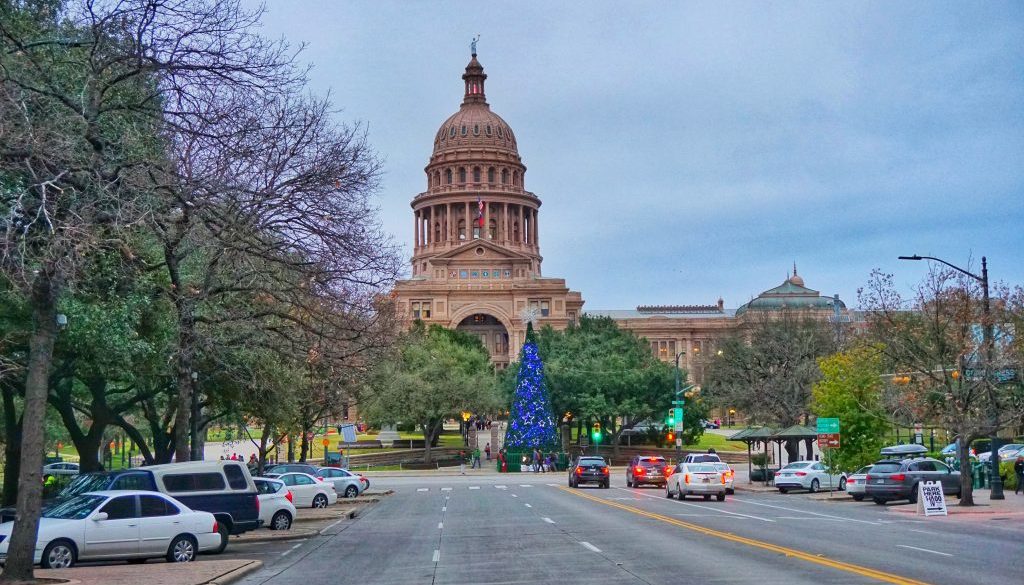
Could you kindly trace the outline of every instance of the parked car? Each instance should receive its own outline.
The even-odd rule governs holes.
[[[1015,443],[1011,443],[1002,446],[998,450],[1000,461],[1004,461],[1016,456],[1017,452],[1024,449],[1024,444]],[[989,462],[991,458],[991,451],[989,450],[983,452],[978,455],[978,462]]]
[[[792,489],[804,489],[813,493],[823,489],[837,489],[841,491],[846,488],[847,480],[845,474],[829,474],[824,465],[819,461],[796,461],[788,464],[777,472],[774,479],[775,485],[781,493],[786,493]]]
[[[152,473],[144,468],[106,472],[93,472],[77,475],[53,497],[44,500],[42,508],[44,511],[49,507],[78,494],[109,490],[135,490],[158,491]],[[16,510],[13,506],[0,509],[0,522],[14,521]]]
[[[608,464],[602,457],[596,456],[582,456],[569,466],[568,486],[576,488],[581,484],[588,483],[597,483],[601,488],[608,489],[610,486],[610,473]]]
[[[726,494],[734,494],[734,484],[735,472],[730,465],[724,462],[720,462],[716,463],[711,463],[717,470],[725,475],[726,485]]]
[[[955,442],[948,445],[942,449],[941,454],[944,456],[957,456],[957,447],[958,443]],[[978,456],[973,446],[969,450],[969,455],[973,458]]]
[[[283,464],[279,464],[265,468],[264,473],[269,473],[282,474],[292,472],[304,473],[316,477],[319,470],[318,466],[302,463],[285,463]]]
[[[872,466],[866,477],[866,496],[871,498],[877,504],[883,505],[889,501],[906,499],[911,503],[916,503],[919,483],[926,481],[940,481],[944,494],[960,497],[960,472],[953,470],[943,462],[929,458],[895,460],[893,459],[879,461]]]
[[[42,472],[44,479],[53,476],[74,476],[79,474],[79,463],[61,462],[56,463],[52,463],[44,466]]]
[[[217,519],[221,540],[217,553],[222,552],[227,547],[229,535],[237,535],[258,528],[261,524],[259,516],[260,503],[255,485],[244,463],[230,460],[197,461],[155,465],[144,468],[155,480],[156,490],[171,496],[193,509],[209,512]]]
[[[113,559],[144,560],[148,558],[164,557],[169,562],[191,562],[199,552],[215,550],[221,544],[217,521],[211,513],[192,510],[180,501],[160,493],[144,491],[99,491],[75,495],[46,510],[40,519],[33,561],[45,568],[69,568],[79,561]],[[13,522],[0,523],[0,562],[6,562]]]
[[[681,501],[688,495],[701,495],[704,500],[709,500],[713,494],[718,501],[724,501],[726,494],[726,478],[725,473],[717,468],[714,462],[704,463],[684,463],[676,466],[675,470],[669,477],[666,486],[666,497],[671,498],[676,495]]]
[[[295,472],[279,474],[269,474],[265,477],[279,480],[287,486],[293,497],[293,504],[297,507],[325,508],[336,503],[338,496],[332,483],[326,482],[322,479],[310,474]]]
[[[715,453],[692,453],[684,456],[682,463],[704,463],[721,462],[721,458]]]
[[[847,493],[856,501],[861,501],[865,498],[866,492],[866,481],[868,472],[872,466],[868,465],[859,469],[847,477],[846,488]]]
[[[658,486],[664,486],[667,478],[673,468],[668,465],[664,457],[658,456],[636,456],[632,458],[626,470],[626,483],[627,487],[639,487],[645,484],[652,484]]]
[[[254,478],[253,481],[256,486],[260,503],[260,521],[272,530],[289,530],[296,515],[296,509],[292,501],[294,497],[282,481],[268,478]]]
[[[701,423],[702,427],[706,429],[720,429],[720,425],[717,421],[702,420]]]
[[[340,468],[323,467],[318,469],[317,477],[321,478],[326,482],[333,484],[336,493],[340,496],[347,498],[352,498],[356,497],[364,491],[363,483],[360,477]]]

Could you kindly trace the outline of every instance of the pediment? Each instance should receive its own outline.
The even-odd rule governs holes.
[[[433,257],[430,261],[436,264],[444,264],[454,261],[470,261],[493,262],[497,261],[516,262],[531,262],[531,257],[519,253],[486,240],[477,239],[465,243],[458,247]]]

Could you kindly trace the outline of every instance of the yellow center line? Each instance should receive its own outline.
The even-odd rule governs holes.
[[[639,515],[710,536],[778,553],[812,563],[898,585],[929,585],[924,582],[845,562],[831,559],[763,541],[736,535],[683,521],[667,516],[651,512],[632,506],[614,502],[590,495],[559,485],[559,489],[574,495]]]

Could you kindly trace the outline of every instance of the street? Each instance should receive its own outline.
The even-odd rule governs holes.
[[[227,555],[263,559],[264,567],[240,582],[272,585],[356,582],[363,584],[420,583],[749,583],[782,582],[795,584],[842,583],[950,584],[1019,582],[1014,561],[1019,556],[1024,529],[995,519],[923,518],[864,503],[816,501],[797,495],[738,493],[721,502],[667,500],[660,488],[625,489],[621,476],[613,479],[612,489],[568,489],[564,474],[523,474],[507,475],[384,477],[375,480],[376,487],[395,491],[356,519],[307,540],[276,543],[271,547],[231,547]]]

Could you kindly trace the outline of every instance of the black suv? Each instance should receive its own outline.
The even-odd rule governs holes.
[[[916,458],[914,459],[889,459],[876,462],[868,471],[865,481],[865,494],[877,504],[882,505],[891,500],[907,500],[911,503],[916,503],[918,495],[918,487],[921,482],[936,481],[941,483],[944,494],[960,497],[960,472],[953,470],[943,462],[929,458]]]
[[[626,483],[627,487],[638,487],[645,484],[660,486],[665,486],[667,481],[667,477],[672,469],[663,457],[659,456],[636,456],[631,460],[626,472]]]
[[[569,469],[568,486],[575,488],[584,483],[597,483],[601,488],[608,489],[610,486],[610,471],[607,463],[602,457],[596,456],[581,456]]]

